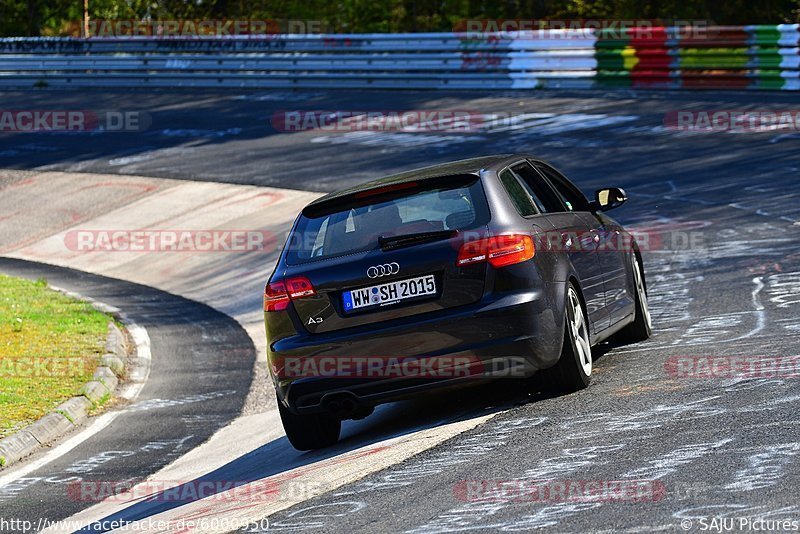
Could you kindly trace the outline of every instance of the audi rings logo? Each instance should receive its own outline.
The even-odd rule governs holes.
[[[367,276],[370,278],[376,278],[399,273],[400,266],[396,261],[391,263],[368,267],[367,271]]]

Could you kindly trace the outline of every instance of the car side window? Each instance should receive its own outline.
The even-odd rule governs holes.
[[[588,202],[582,193],[562,175],[557,171],[551,167],[541,162],[534,162],[536,168],[547,180],[553,187],[561,198],[568,211],[591,211]]]
[[[512,172],[507,169],[499,173],[500,180],[507,192],[519,214],[524,217],[537,214],[538,212],[531,198],[524,187]]]
[[[524,185],[529,195],[530,195],[542,213],[555,212],[564,212],[566,208],[558,196],[536,170],[527,162],[523,162],[513,166],[512,170]]]

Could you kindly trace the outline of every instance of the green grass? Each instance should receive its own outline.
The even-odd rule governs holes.
[[[76,300],[49,289],[45,280],[30,281],[0,275],[0,439],[35,421],[65,400],[78,394],[82,385],[90,380],[104,350],[110,317],[93,309],[89,304]]]

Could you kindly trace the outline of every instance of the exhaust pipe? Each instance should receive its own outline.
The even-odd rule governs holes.
[[[330,394],[325,396],[322,401],[322,404],[326,411],[335,416],[342,419],[350,418],[359,408],[359,405],[355,396],[349,393],[340,393],[338,394]]]

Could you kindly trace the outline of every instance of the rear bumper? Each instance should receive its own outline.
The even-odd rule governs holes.
[[[475,385],[500,376],[528,376],[537,370],[553,366],[559,357],[563,335],[563,322],[542,290],[504,292],[472,305],[406,318],[378,328],[372,325],[325,334],[293,336],[279,340],[270,346],[270,366],[279,400],[294,413],[310,413],[326,411],[325,400],[331,395],[346,396],[359,405],[366,407],[413,397],[423,393]],[[468,363],[471,372],[445,373],[439,377],[399,376],[372,378],[352,375],[293,377],[284,373],[284,365],[288,358],[294,362],[312,359],[377,357],[427,360],[446,357]],[[510,358],[517,365],[512,371],[506,368]]]

